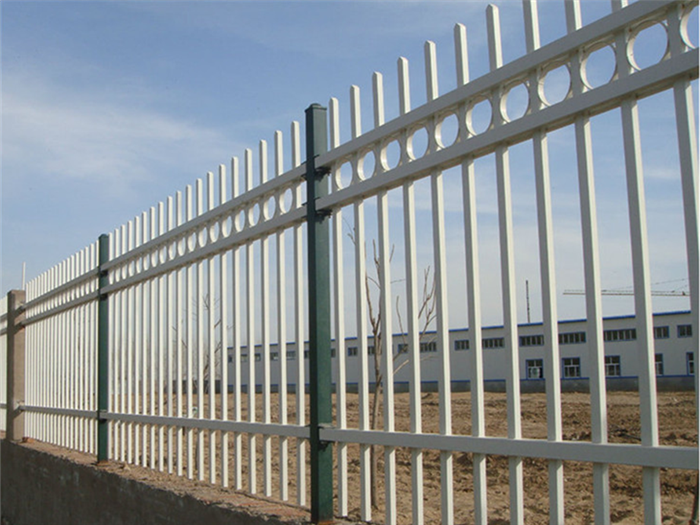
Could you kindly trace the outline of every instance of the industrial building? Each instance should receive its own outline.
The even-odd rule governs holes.
[[[659,389],[694,389],[695,359],[690,311],[656,313],[653,317],[654,324],[655,368]],[[603,333],[605,353],[605,371],[608,390],[633,390],[637,388],[637,379],[640,371],[635,316],[606,317],[603,322]],[[591,369],[591,360],[586,319],[560,321],[558,329],[561,385],[563,390],[587,390]],[[546,344],[542,322],[518,325],[519,358],[521,385],[523,391],[543,391],[545,384],[544,369]],[[485,389],[498,391],[505,389],[505,368],[508,357],[502,325],[482,327],[482,341]],[[449,338],[452,391],[469,390],[470,337],[469,328],[449,330]],[[434,331],[422,335],[420,346],[420,361],[422,389],[428,391],[436,389],[440,361],[438,345]],[[270,345],[270,381],[273,392],[278,389],[280,373],[280,356],[285,356],[289,389],[294,390],[297,374],[298,353],[295,342],[288,342],[282,350],[277,343]],[[408,346],[405,334],[394,334],[391,342],[394,354],[395,382],[396,391],[407,390],[409,377]],[[356,337],[346,339],[341,350],[346,361],[346,383],[349,391],[356,390],[360,374],[359,345]],[[262,346],[256,346],[254,367],[258,389],[263,385],[264,365]],[[248,385],[249,353],[247,347],[241,347],[241,385]],[[373,339],[369,337],[367,346],[370,383],[374,379]],[[332,346],[333,380],[337,380],[339,351],[334,340]],[[231,389],[234,376],[234,350],[229,346],[229,384]],[[308,382],[308,341],[303,352],[306,365],[305,382]]]

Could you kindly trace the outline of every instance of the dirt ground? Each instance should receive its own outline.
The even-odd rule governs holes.
[[[250,491],[249,465],[257,464],[254,488],[257,494],[280,498],[280,438],[258,436],[251,442],[246,434],[241,436],[240,456],[236,455],[234,435],[228,437],[230,487],[236,488],[236,460],[240,457],[241,490]],[[662,445],[692,447],[699,446],[694,392],[658,392],[659,437]],[[611,523],[630,525],[643,523],[642,468],[611,464],[609,472]],[[691,517],[697,470],[661,469],[662,520],[664,524],[687,524]],[[585,524],[593,522],[593,495],[592,464],[564,462],[565,517],[567,523]],[[608,432],[610,443],[640,444],[639,396],[634,392],[608,392]],[[524,458],[523,466],[525,522],[529,524],[547,524],[549,508],[547,460]],[[489,525],[504,525],[509,522],[509,473],[507,457],[488,456],[487,464]],[[454,453],[453,458],[455,524],[473,523],[472,454]],[[590,395],[583,393],[565,393],[562,400],[563,439],[576,441],[590,441]],[[440,453],[426,449],[423,453],[425,525],[440,523]],[[412,523],[411,449],[398,448],[396,454],[398,525]],[[546,394],[522,394],[522,431],[525,438],[546,439]],[[506,396],[500,393],[487,393],[485,403],[487,436],[507,437]],[[360,521],[359,445],[348,445],[349,520]],[[209,431],[192,430],[193,478],[209,480]],[[471,398],[469,393],[454,393],[452,399],[453,434],[470,435]],[[423,432],[438,433],[439,406],[437,393],[424,393],[422,397]],[[286,439],[289,502],[297,503],[297,439]],[[396,431],[409,431],[410,413],[408,394],[395,394]],[[373,521],[384,522],[383,452],[379,447],[378,505],[372,512]],[[358,428],[357,395],[348,395],[348,428]],[[215,432],[216,483],[220,485],[221,436]],[[295,395],[288,395],[288,422],[296,422]],[[188,430],[183,430],[182,437],[184,453],[183,472],[187,476]],[[279,407],[277,395],[272,394],[271,421],[278,422]],[[262,420],[262,395],[256,396],[256,420]],[[242,419],[247,420],[247,396],[243,395]],[[143,443],[143,434],[134,428],[134,442]],[[201,437],[203,450],[201,469],[197,442]],[[150,461],[150,446],[147,442],[147,455],[137,453],[137,457]],[[265,464],[269,464],[270,483],[266,485]],[[335,495],[337,499],[337,470],[334,470]],[[303,503],[308,504],[308,480]],[[173,432],[173,449],[177,442],[177,432]],[[302,446],[308,458],[308,444]],[[251,459],[250,450],[255,450],[255,458]],[[167,444],[162,453],[167,456]],[[229,405],[234,406],[231,395]]]

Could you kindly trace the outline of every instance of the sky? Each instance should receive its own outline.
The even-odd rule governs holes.
[[[423,42],[430,39],[437,44],[441,94],[455,88],[452,33],[456,22],[467,25],[471,79],[488,72],[485,1],[313,1],[109,2],[105,1],[43,2],[3,0],[0,4],[0,50],[2,81],[1,292],[21,286],[23,263],[29,280],[211,171],[265,139],[272,145],[274,130],[282,130],[288,138],[291,121],[303,121],[305,107],[337,97],[341,101],[342,141],[349,139],[348,88],[354,83],[362,89],[364,130],[371,124],[371,79],[373,71],[383,72],[387,91],[387,120],[396,116],[396,61],[401,55],[411,62],[413,108],[425,102],[423,79]],[[672,98],[667,94],[639,102],[648,161],[645,171],[650,210],[650,236],[654,252],[652,280],[665,289],[687,286],[678,173],[666,152],[675,147]],[[618,114],[610,112],[592,120],[599,196],[602,244],[610,261],[603,264],[603,287],[622,288],[632,284],[629,262],[629,233],[625,231],[626,198]],[[562,263],[556,272],[561,288],[582,288],[580,223],[570,204],[578,184],[571,169],[573,130],[566,128],[550,135],[552,170],[568,173],[554,180],[556,231]],[[514,206],[523,269],[518,292],[529,278],[535,309],[539,283],[536,255],[536,216],[533,211],[534,185],[530,169],[520,178],[514,176],[514,194],[531,204]],[[484,238],[482,258],[497,257],[495,191],[492,156],[479,161],[484,175],[479,190],[484,196],[479,209]],[[494,2],[501,8],[505,63],[525,54],[521,2],[503,0]],[[544,45],[565,35],[563,0],[540,1],[541,39]],[[446,177],[448,240],[458,239],[461,205],[456,176]],[[582,1],[584,25],[611,12],[609,1]],[[583,312],[583,297],[561,296],[563,317],[577,317]],[[532,165],[531,145],[515,146],[510,157],[516,165]],[[606,75],[606,56],[591,58],[591,81]],[[609,299],[607,314],[630,313],[630,300]],[[665,310],[688,308],[685,299],[655,303],[655,308]],[[640,42],[640,59],[646,58],[645,44],[653,61],[654,32],[650,30],[648,42]],[[691,36],[697,46],[697,7],[690,22]],[[456,315],[449,323],[464,324],[467,317]],[[558,86],[554,75],[550,91],[555,97]],[[484,281],[499,279],[485,272]],[[457,247],[453,257],[465,257]]]

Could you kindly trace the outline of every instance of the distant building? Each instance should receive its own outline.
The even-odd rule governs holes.
[[[689,311],[657,313],[653,316],[655,368],[658,389],[694,389],[695,367],[691,319]],[[603,327],[605,361],[604,365],[608,390],[635,390],[640,369],[635,317],[630,315],[604,318]],[[562,390],[588,390],[591,362],[586,319],[559,321],[558,338],[560,357],[559,367]],[[518,325],[519,365],[522,391],[545,391],[545,354],[549,345],[544,336],[541,322]],[[505,389],[505,365],[508,355],[502,326],[482,327],[482,340],[485,386],[487,390],[501,391]],[[470,329],[455,329],[449,331],[449,344],[452,386],[453,391],[468,390],[470,373]],[[423,334],[420,345],[422,391],[437,390],[440,349],[435,338],[435,332]],[[270,381],[273,392],[278,389],[280,373],[280,357],[284,350],[287,368],[287,383],[293,392],[296,381],[299,354],[295,343],[289,342],[282,350],[277,343],[270,346]],[[408,345],[404,334],[394,334],[392,338],[393,353],[397,354],[395,361],[395,391],[408,390],[409,366],[401,366],[408,358]],[[346,338],[340,350],[346,361],[346,383],[349,391],[356,390],[359,377],[359,347],[357,338]],[[263,384],[264,364],[261,346],[256,346],[254,355],[256,382],[259,390]],[[241,347],[241,384],[247,386],[250,356],[247,347]],[[367,346],[370,382],[374,380],[374,344],[370,336]],[[332,341],[333,382],[337,381],[338,353],[337,342]],[[229,384],[232,388],[234,373],[234,350],[229,346],[228,365]],[[308,385],[308,342],[304,344],[305,381]]]

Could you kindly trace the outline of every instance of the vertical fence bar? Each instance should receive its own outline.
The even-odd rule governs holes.
[[[639,118],[636,100],[625,100],[622,104],[622,117],[629,206],[635,300],[635,314],[638,345],[638,357],[640,365],[639,384],[641,428],[642,444],[646,446],[659,446],[653,329],[651,294],[651,287],[645,199],[641,158],[641,146],[639,132]],[[650,525],[661,521],[660,472],[658,468],[645,467],[643,471],[645,523]]]
[[[108,460],[109,448],[109,423],[101,414],[108,410],[110,392],[109,387],[109,295],[102,291],[109,283],[109,273],[101,267],[109,261],[109,236],[103,233],[99,238],[99,259],[98,264],[99,278],[98,289],[99,293],[97,334],[98,344],[98,365],[97,384],[98,404],[97,408],[99,414],[98,418],[97,449],[97,462],[103,462]]]
[[[210,257],[208,261],[208,269],[207,273],[208,283],[208,348],[207,367],[208,373],[206,378],[208,381],[209,405],[208,418],[214,420],[216,413],[216,324],[215,319],[216,315],[215,300],[216,295],[215,286],[215,257]],[[212,485],[216,482],[216,431],[210,430],[208,434],[209,442],[209,480]],[[213,172],[209,172],[207,176],[207,208],[210,212],[215,206],[215,181]],[[211,231],[208,227],[206,234],[211,237]],[[221,318],[221,324],[226,322]],[[204,413],[200,417],[204,418]],[[201,395],[204,396],[204,390]]]
[[[262,379],[262,392],[263,402],[262,421],[266,424],[271,424],[271,396],[270,373],[270,325],[269,321],[270,309],[269,247],[269,236],[264,236],[260,241],[261,307]],[[263,491],[265,496],[270,497],[272,493],[272,437],[268,435],[263,435]],[[259,144],[259,168],[261,185],[267,181],[268,175],[268,150],[266,141],[261,140]],[[263,204],[261,215],[265,214],[267,204]]]
[[[410,398],[410,428],[412,433],[422,433],[421,385],[421,370],[419,349],[420,341],[418,312],[417,253],[415,207],[415,190],[413,181],[406,181],[403,186],[404,233],[407,310],[408,356],[410,364],[409,392]],[[412,518],[414,525],[423,525],[424,520],[423,473],[423,451],[419,449],[411,449]],[[402,116],[410,111],[410,85],[408,60],[402,57],[397,62],[399,97],[399,111]],[[404,133],[401,138],[401,149],[404,156],[400,162],[408,162],[408,134]]]
[[[367,296],[365,284],[366,275],[365,222],[364,200],[359,200],[353,204],[354,214],[355,273],[357,338],[360,366],[358,387],[359,415],[359,430],[370,430],[369,405],[369,377],[367,336],[368,332],[367,321]],[[370,445],[360,444],[360,512],[362,521],[371,521],[371,468]],[[360,90],[358,86],[352,86],[350,90],[351,120],[351,134],[353,138],[360,137],[361,130]],[[353,159],[353,182],[359,181],[358,166],[359,160],[356,155]]]
[[[241,283],[240,274],[240,246],[234,246],[232,254],[232,293],[233,351],[234,376],[233,381],[234,388],[233,397],[234,406],[233,421],[241,422],[242,417],[241,360],[241,326],[240,319],[241,315],[240,296]],[[234,445],[234,487],[237,491],[242,489],[242,434],[236,431],[233,435]],[[231,159],[231,172],[232,200],[239,196],[239,159],[235,157]]]
[[[7,300],[7,381],[6,436],[11,441],[21,441],[25,433],[25,412],[19,409],[24,404],[25,388],[25,328],[22,323],[25,317],[23,306],[25,302],[25,292],[21,290],[13,290],[8,293]]]
[[[337,364],[336,395],[336,420],[338,429],[347,429],[347,404],[346,387],[347,375],[346,371],[345,322],[344,278],[343,261],[343,228],[342,209],[336,209],[333,216],[333,257],[334,267],[333,271],[334,285],[334,315]],[[338,480],[338,512],[340,516],[348,516],[348,448],[346,443],[337,443]],[[337,98],[331,98],[329,105],[330,137],[330,145],[331,149],[338,147],[340,143],[339,111]],[[333,190],[339,189],[338,179],[340,175],[338,167],[336,172],[331,174],[331,183]]]
[[[194,297],[193,293],[194,271],[194,265],[189,265],[185,271],[185,277],[184,322],[186,326],[186,343],[185,347],[186,357],[186,382],[185,386],[186,396],[186,403],[185,412],[188,419],[193,418],[193,370],[194,366],[193,357],[193,319],[192,304]],[[188,427],[187,432],[186,445],[187,451],[186,466],[188,479],[193,479],[193,465],[194,461],[193,446],[193,429]],[[186,222],[193,220],[192,192],[192,188],[189,184],[186,189]]]
[[[185,326],[183,323],[183,297],[185,293],[186,282],[188,270],[185,268],[175,271],[174,282],[174,299],[175,307],[174,320],[176,324],[175,334],[177,338],[175,342],[175,379],[176,383],[175,394],[177,397],[177,417],[182,417],[184,409],[183,404],[184,399],[182,390],[184,379],[183,346],[185,335]],[[183,437],[184,431],[182,427],[176,428],[176,467],[178,476],[182,476],[184,451]],[[176,192],[175,212],[176,226],[182,225],[183,211],[183,195],[181,191]]]
[[[196,417],[200,419],[204,418],[204,400],[205,396],[204,381],[205,317],[205,263],[203,260],[196,263],[197,273],[196,303],[197,333],[196,355],[197,361],[196,377],[197,381],[196,385],[197,400]],[[204,432],[203,428],[197,428],[196,456],[197,460],[196,466],[199,481],[204,481]],[[204,180],[199,178],[196,185],[196,213],[198,217],[204,214]],[[202,239],[198,238],[197,242],[202,244]]]
[[[332,446],[320,440],[320,428],[332,424],[331,382],[330,315],[329,215],[316,209],[316,199],[329,195],[328,171],[315,168],[315,158],[327,151],[327,136],[326,109],[314,103],[306,111],[306,165],[309,311],[310,401],[311,504],[311,518],[314,523],[331,522],[333,517],[333,485],[329,482],[332,478]],[[301,351],[299,361],[303,363]]]
[[[286,290],[285,230],[279,230],[276,235],[277,257],[277,303],[279,374],[278,391],[279,423],[283,425],[288,425],[287,406],[287,358],[286,339],[287,335],[286,322],[287,309]],[[288,501],[288,439],[284,436],[279,436],[279,494],[282,501]],[[274,153],[275,177],[283,175],[283,136],[281,131],[275,131]],[[277,202],[278,210],[283,202]]]
[[[120,411],[123,413],[129,413],[129,384],[128,374],[130,374],[129,358],[130,352],[130,335],[131,329],[128,320],[128,315],[132,291],[130,287],[119,292],[121,300],[120,309],[120,339],[121,343],[120,356]],[[120,461],[124,461],[128,462],[130,443],[128,436],[130,432],[131,424],[120,422]],[[127,228],[125,224],[121,228],[121,242],[120,255],[124,254],[127,249]],[[121,279],[123,279],[128,275],[124,266],[121,271]]]
[[[520,383],[516,301],[511,191],[509,157],[508,147],[500,144],[495,151],[496,163],[500,240],[504,335],[505,345],[509,355],[506,371],[508,434],[509,439],[521,439]],[[510,483],[510,517],[512,525],[520,525],[524,522],[523,507],[523,472],[522,457],[509,457]],[[502,66],[501,33],[499,11],[496,6],[490,5],[487,10],[487,24],[489,40],[489,53],[491,72]],[[500,92],[492,104],[496,126],[504,124],[504,116],[500,107]]]
[[[126,314],[127,336],[126,378],[127,400],[127,413],[134,414],[134,385],[133,381],[134,373],[134,344],[135,338],[139,336],[135,331],[135,324],[134,320],[137,315],[135,311],[136,297],[138,286],[133,286],[128,288],[128,303],[125,310]],[[128,422],[127,427],[127,463],[132,463],[134,455],[134,424]],[[134,225],[133,220],[128,222],[128,241],[127,250],[132,251],[134,247]],[[134,272],[130,269],[127,273],[127,276],[131,276]]]
[[[133,380],[133,414],[141,414],[141,407],[142,357],[144,350],[145,318],[144,320],[145,307],[146,281],[135,284],[134,313],[133,325],[134,329]],[[142,439],[141,438],[142,432],[145,432],[145,426],[139,423],[135,423],[134,428],[134,464],[139,465],[141,460],[142,451],[141,446]],[[142,237],[143,229],[141,215],[135,216],[135,244],[134,248],[138,248],[142,243]],[[140,259],[133,263],[133,274],[140,272],[141,266],[141,261]]]
[[[697,366],[699,353],[700,307],[700,237],[698,211],[699,203],[697,130],[696,126],[691,79],[682,77],[674,83],[673,90],[681,185],[682,189],[689,287],[690,296],[691,328],[689,345],[695,365],[694,375],[695,397],[695,406],[698,407],[700,388]],[[680,4],[668,12],[669,48],[672,56],[689,51],[688,46],[682,37],[682,26],[685,6]],[[696,496],[692,513],[696,518],[700,512],[700,501]],[[696,407],[696,426],[700,420],[700,414]]]
[[[607,443],[607,415],[606,388],[604,370],[604,354],[602,297],[601,293],[597,214],[590,120],[588,116],[583,116],[576,119],[574,124],[578,170],[579,191],[584,263],[584,277],[586,296],[587,338],[591,365],[590,383],[591,399],[591,440],[595,443]],[[594,520],[597,525],[606,525],[610,523],[609,468],[607,464],[593,463]],[[580,0],[572,0],[565,3],[567,32],[571,33],[581,28]],[[576,96],[586,89],[582,77],[582,56],[576,55],[573,59],[573,68],[571,76],[572,92]]]
[[[471,350],[470,394],[471,398],[472,437],[485,437],[484,382],[484,367],[483,360],[480,278],[476,194],[474,159],[468,158],[462,162],[461,170],[462,174],[467,287],[468,322],[470,335],[469,341]],[[473,454],[473,477],[474,521],[475,525],[486,525],[488,516],[487,497],[486,454]],[[469,75],[466,26],[456,24],[454,31],[457,83],[463,85],[469,82]],[[460,132],[466,140],[467,128],[462,128]],[[460,122],[465,122],[465,118],[460,117]]]
[[[176,288],[179,271],[175,270],[166,275],[166,291],[165,300],[167,307],[165,333],[167,353],[166,393],[167,395],[167,417],[173,417],[173,405],[175,404],[173,383],[174,381],[173,373],[176,360],[174,354],[177,350],[177,345],[173,343],[173,330],[175,335],[179,337],[179,333],[174,324],[177,317],[174,307],[177,303],[177,293]],[[173,459],[174,448],[173,433],[173,427],[169,426],[167,432],[167,470],[169,474],[173,473],[174,466]],[[174,228],[173,199],[170,195],[167,200],[167,230],[170,231]],[[177,246],[168,247],[167,257],[171,257]],[[177,379],[182,380],[178,374]]]
[[[560,367],[560,357],[558,337],[558,316],[557,312],[551,191],[547,134],[542,130],[537,130],[532,138],[535,167],[536,189],[542,294],[543,326],[545,351],[545,374],[547,402],[547,436],[550,441],[561,441],[562,435]],[[548,462],[549,474],[549,504],[550,524],[555,525],[564,522],[564,469],[562,460],[553,460]],[[540,47],[540,40],[537,0],[523,0],[527,52],[531,53]],[[530,92],[531,108],[536,111],[543,109],[544,105],[538,89],[538,72],[534,72],[530,79]]]
[[[69,343],[69,335],[70,323],[68,322],[69,310],[59,313],[61,326],[60,330],[59,367],[59,372],[57,380],[59,394],[57,407],[62,408],[66,407],[66,402],[68,381],[66,379],[68,375],[67,362],[67,355]],[[68,416],[59,415],[60,425],[59,446],[67,446],[68,433]],[[65,261],[61,266],[61,277],[60,284],[62,285],[66,283],[68,279],[67,275],[68,271],[68,261]],[[62,296],[62,302],[64,303],[68,301],[66,292]]]
[[[304,301],[303,280],[303,233],[302,224],[294,226],[294,282],[295,338],[297,360],[296,395],[297,425],[306,426],[305,401],[305,381],[304,340],[305,326],[303,305]],[[297,504],[301,506],[306,505],[306,490],[307,486],[306,469],[306,460],[307,440],[298,437],[297,442]],[[294,121],[291,128],[292,138],[292,162],[294,168],[301,164],[300,136],[299,123]],[[301,207],[303,197],[300,185],[294,195],[295,207]]]
[[[636,97],[631,97],[622,101],[620,108],[621,115],[630,227],[635,316],[638,346],[641,439],[644,446],[658,446],[659,442],[653,324],[650,265],[648,241],[645,197],[638,109]],[[659,523],[661,519],[660,469],[644,467],[643,471],[644,513],[646,524]],[[615,46],[617,67],[616,71],[620,78],[628,77],[632,72],[627,50],[627,33],[622,32],[616,35]],[[626,7],[626,0],[612,0],[613,11]]]
[[[228,420],[228,341],[227,337],[228,325],[228,256],[226,251],[220,255],[219,266],[220,321],[220,343],[221,351],[220,358],[221,376],[220,380],[221,412],[221,420]],[[228,450],[228,432],[221,431],[221,483],[224,488],[229,487]],[[220,205],[222,205],[227,201],[226,169],[225,165],[219,165],[219,174]]]
[[[249,242],[246,246],[246,324],[248,371],[247,389],[248,403],[248,421],[252,423],[256,422],[256,385],[255,342],[256,329],[255,322],[255,293],[254,242]],[[257,442],[255,433],[248,433],[248,491],[252,494],[257,493]],[[252,150],[245,149],[244,168],[245,191],[250,192],[253,187],[253,171]],[[249,213],[246,218],[248,226],[252,226],[252,218]]]
[[[481,327],[482,327],[477,217],[475,169],[473,159],[466,159],[462,165],[465,234],[467,285],[467,300],[469,316],[470,346],[472,353],[470,363],[471,367],[470,384],[471,399],[472,435],[478,437],[486,437],[484,401],[484,370]],[[487,525],[487,498],[486,454],[474,454],[473,463],[475,525]]]
[[[85,409],[84,402],[87,397],[86,395],[85,380],[88,376],[89,372],[87,357],[87,334],[86,330],[88,315],[88,308],[85,304],[76,308],[77,319],[76,350],[76,354],[73,362],[76,369],[76,384],[73,389],[74,393],[72,408]],[[87,420],[81,417],[75,419],[76,445],[76,449],[85,452],[86,450],[86,430],[84,424]],[[80,276],[85,272],[86,266],[86,254],[85,249],[78,253],[78,265],[76,276]],[[85,285],[81,285],[76,292],[80,294],[84,293]],[[33,329],[29,333],[33,335]],[[33,392],[33,384],[30,392]]]
[[[158,300],[158,356],[157,379],[158,403],[158,416],[165,416],[165,397],[166,385],[165,380],[166,370],[166,366],[169,366],[169,357],[166,326],[167,313],[170,309],[167,293],[167,286],[169,279],[169,273],[161,275],[157,280]],[[165,449],[165,427],[159,424],[158,435],[158,470],[162,472],[165,468],[166,452],[169,456],[170,449]],[[165,234],[165,209],[164,204],[161,200],[158,207],[158,236]],[[158,261],[162,263],[161,250],[159,250],[156,256]],[[170,399],[167,406],[171,406]],[[155,391],[151,394],[155,396]]]
[[[382,340],[380,346],[379,341],[374,341],[375,349],[375,371],[378,364],[382,371],[383,382],[384,432],[394,432],[394,364],[392,331],[393,333],[392,318],[391,267],[392,251],[389,244],[389,202],[388,193],[385,189],[377,195],[378,238],[380,267],[379,272],[380,293],[379,306]],[[385,503],[385,524],[396,525],[396,447],[386,445],[384,449]],[[373,79],[374,125],[377,128],[385,123],[383,76],[375,71]],[[377,174],[383,169],[381,162],[377,162]],[[377,362],[377,352],[381,352],[381,363]],[[381,388],[378,383],[374,388]],[[378,476],[376,470],[373,475]]]
[[[68,408],[72,403],[74,379],[73,366],[74,335],[77,322],[76,317],[76,309],[72,308],[64,312],[66,328],[64,359],[64,373],[62,376],[62,383],[64,394],[63,402],[61,408]],[[68,415],[64,416],[65,432],[64,446],[68,448],[73,448],[74,428],[74,417]],[[70,282],[73,278],[75,271],[75,256],[70,256],[66,262],[66,274],[65,283]],[[66,303],[69,303],[73,298],[74,289],[66,292]]]
[[[151,349],[149,344],[152,331],[151,316],[151,312],[152,280],[145,280],[142,286],[142,295],[141,302],[142,306],[141,365],[140,383],[141,391],[141,414],[148,415],[148,367],[148,360]],[[143,424],[141,432],[141,466],[146,467],[148,464],[148,437],[152,425],[148,424]],[[142,245],[146,244],[149,240],[149,215],[145,210],[142,214]],[[145,271],[147,266],[146,257],[141,263],[141,271]]]
[[[156,277],[150,280],[150,309],[149,313],[150,321],[150,343],[148,365],[148,387],[149,415],[153,416],[156,415],[156,367],[158,364],[158,369],[162,371],[162,364],[157,359],[157,355],[160,355],[160,349],[161,343],[158,337],[159,332],[160,310],[162,303],[159,299],[160,289],[160,277]],[[151,469],[156,469],[156,425],[150,425],[149,455],[149,465]],[[157,225],[156,207],[150,207],[150,240],[156,239]],[[149,254],[150,263],[149,267],[153,267],[154,262],[153,254]],[[158,450],[158,457],[162,459],[162,454],[160,448]]]
[[[83,396],[79,398],[79,408],[86,410],[97,410],[98,406],[91,403],[93,392],[98,395],[97,384],[97,376],[99,372],[99,364],[98,360],[99,344],[98,333],[93,327],[98,325],[99,317],[99,300],[96,308],[94,304],[85,304],[85,323],[83,329],[85,350],[83,356],[86,369],[82,375],[81,379],[83,383]],[[81,433],[85,435],[85,451],[96,455],[97,451],[95,446],[96,430],[95,421],[87,418],[82,418],[82,426]],[[95,256],[95,247],[97,247],[99,257],[99,241],[85,249],[83,273],[99,267],[99,258]],[[92,292],[94,284],[84,284],[83,293]],[[109,367],[109,337],[108,335],[106,358]],[[110,246],[108,235],[106,241],[107,246],[106,250],[108,258]],[[109,394],[109,372],[106,376],[107,390]],[[99,293],[99,276],[96,289]],[[107,449],[107,456],[109,459],[109,443]],[[108,311],[110,306],[108,298]]]
[[[446,271],[445,220],[444,215],[443,176],[442,171],[434,171],[430,176],[431,186],[433,243],[435,271],[435,286],[437,345],[440,359],[438,381],[440,417],[439,426],[440,434],[447,435],[452,434],[451,382],[449,336],[448,331],[448,293]],[[454,520],[453,469],[453,456],[451,452],[441,451],[440,457],[441,499],[441,516],[443,525],[451,525]],[[432,100],[438,97],[438,78],[436,52],[436,45],[429,40],[424,46],[427,100]],[[436,126],[436,120],[432,119],[429,128],[429,150],[434,152],[438,149]]]

